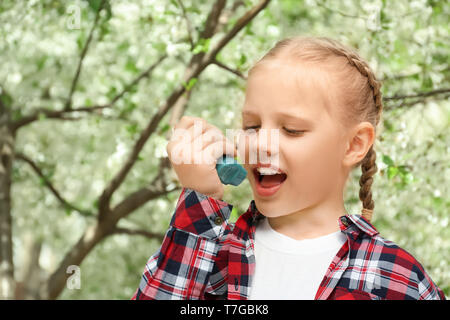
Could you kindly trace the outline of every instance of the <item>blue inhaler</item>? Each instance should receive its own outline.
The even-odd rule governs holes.
[[[228,155],[224,155],[217,160],[216,167],[217,172],[220,179],[222,183],[226,185],[229,184],[236,186],[240,184],[245,178],[247,174],[247,172],[242,165],[237,162],[237,157],[233,157]]]

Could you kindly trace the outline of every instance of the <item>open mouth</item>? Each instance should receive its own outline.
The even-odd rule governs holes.
[[[260,196],[269,196],[274,194],[278,191],[282,184],[287,178],[287,174],[280,172],[275,173],[275,172],[269,170],[265,170],[254,168],[253,171],[256,183],[256,190]]]

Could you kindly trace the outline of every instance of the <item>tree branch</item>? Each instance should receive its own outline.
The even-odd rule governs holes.
[[[216,1],[208,15],[203,31],[201,33],[199,38],[203,38],[205,39],[210,38],[215,34],[216,28],[218,25],[219,20],[221,13],[223,10],[226,4],[226,0],[216,0]]]
[[[231,30],[217,43],[215,47],[206,54],[205,59],[208,63],[212,62],[220,51],[225,46],[235,37],[237,33],[241,30],[261,11],[269,4],[271,0],[262,0],[256,5],[250,9],[240,17]]]
[[[339,10],[330,8],[325,5],[322,3],[318,1],[316,3],[318,6],[323,8],[331,12],[336,13],[344,17],[346,17],[356,19],[361,19],[365,21],[369,20],[368,19],[367,17],[364,17],[353,15],[348,14]]]
[[[10,106],[8,101],[2,101],[5,97],[0,93],[0,299],[13,299],[16,286],[13,253],[12,220],[11,209],[12,205],[11,200],[12,174],[12,167],[14,156],[13,150],[15,141],[14,136],[8,125],[10,117]]]
[[[53,185],[36,163],[28,157],[21,153],[15,153],[15,158],[23,161],[27,163],[43,181],[45,185],[58,200],[63,207],[79,212],[82,216],[95,216],[92,212],[79,208],[72,204],[67,201]]]
[[[186,90],[184,86],[180,85],[175,89],[163,105],[161,105],[156,113],[152,118],[146,128],[142,131],[129,156],[124,165],[104,190],[99,200],[99,220],[103,219],[110,211],[110,200],[113,194],[122,183],[135,163],[140,152],[148,139],[154,132],[160,122],[167,112],[171,109]],[[201,53],[193,56],[186,70],[183,82],[188,83],[192,79],[198,76],[208,65],[212,63],[220,50],[247,24],[262,10],[266,7],[270,0],[263,0],[248,11],[238,20],[234,26],[219,42],[212,50],[205,55]],[[224,0],[218,0],[213,7],[208,17],[207,22],[209,29],[205,27],[205,31],[201,35],[209,37],[211,36],[210,30],[214,28],[214,20],[217,25],[219,17],[216,13],[223,9],[224,4]]]
[[[444,88],[442,89],[438,89],[425,92],[421,92],[413,94],[401,95],[396,95],[389,97],[384,97],[383,100],[385,104],[385,110],[390,110],[402,107],[407,107],[412,106],[419,103],[423,103],[427,101],[431,97],[437,97],[441,100],[446,100],[450,95],[450,88]],[[401,100],[396,104],[390,104],[390,102],[396,101]],[[404,100],[411,100],[407,102]]]
[[[184,86],[179,86],[171,95],[165,103],[161,106],[148,124],[146,128],[142,131],[131,152],[123,166],[110,182],[104,190],[99,200],[99,221],[110,211],[109,204],[111,197],[115,190],[120,186],[135,163],[141,150],[150,136],[156,129],[160,121],[170,108],[175,103],[185,90]]]
[[[236,0],[235,2],[234,0],[232,7],[228,10],[224,11],[223,15],[220,17],[219,24],[216,29],[218,31],[216,32],[221,32],[225,26],[226,26],[229,21],[230,17],[234,15],[237,10],[240,6],[244,6],[245,8],[245,2],[242,0]]]
[[[31,115],[25,116],[15,122],[12,123],[12,130],[15,132],[20,128],[33,122],[36,121],[42,117],[50,119],[69,120],[73,120],[75,119],[66,117],[67,115],[75,113],[96,113],[101,115],[103,109],[112,108],[116,102],[122,98],[125,93],[129,91],[143,79],[149,77],[151,73],[167,56],[166,53],[157,60],[157,61],[144,71],[140,74],[128,84],[124,88],[121,92],[116,95],[108,104],[104,105],[87,106],[83,106],[75,108],[71,108],[67,110],[53,110],[45,108],[40,108]],[[82,119],[81,117],[76,119]]]
[[[247,80],[247,77],[242,74],[239,70],[233,69],[220,62],[216,60],[214,60],[213,63],[214,64],[223,69],[230,72],[244,80]]]
[[[114,224],[149,201],[170,193],[177,190],[181,190],[183,188],[180,186],[176,186],[170,189],[171,190],[160,189],[156,186],[149,185],[136,191],[129,195],[121,202],[114,207],[111,211],[110,217],[108,217],[108,221]]]
[[[104,219],[103,221],[87,227],[84,233],[77,242],[68,252],[58,267],[49,277],[41,288],[41,295],[42,299],[55,299],[61,292],[64,288],[67,279],[69,275],[66,271],[68,266],[73,265],[80,265],[84,259],[95,246],[114,231],[117,222],[120,218],[124,217],[149,200],[154,199],[161,196],[178,189],[178,187],[168,191],[148,188],[143,188],[126,199],[127,201],[117,206],[114,210],[113,214],[108,216],[108,219]]]
[[[149,122],[147,126],[141,133],[124,165],[106,187],[99,199],[99,217],[96,224],[87,228],[84,234],[79,240],[69,251],[61,263],[42,288],[45,297],[52,299],[56,298],[64,288],[65,281],[68,276],[66,272],[67,265],[79,265],[90,251],[114,228],[119,220],[127,215],[150,200],[164,195],[170,192],[180,189],[182,187],[176,187],[170,190],[162,190],[153,186],[149,186],[134,192],[112,209],[110,209],[110,200],[113,193],[122,183],[136,161],[139,154],[148,138],[155,132],[160,122],[167,112],[171,109],[186,90],[186,86],[180,85],[173,90],[173,91],[167,99],[158,109]],[[200,54],[193,56],[186,70],[183,80],[184,83],[189,83],[190,80],[198,76],[213,60],[219,51],[261,10],[268,4],[270,0],[265,0],[246,13],[236,24],[232,29],[219,43],[214,49],[205,56]],[[215,4],[223,2],[220,0]]]
[[[410,94],[405,94],[395,95],[390,97],[386,97],[382,98],[386,101],[393,100],[401,100],[410,98],[427,97],[441,94],[450,92],[450,88],[443,88],[439,89],[429,91]]]
[[[191,50],[193,49],[195,45],[192,36],[193,32],[192,31],[192,27],[190,21],[188,17],[184,6],[182,2],[182,0],[177,0],[177,2],[180,6],[182,10],[182,12],[184,19],[186,22],[188,37],[188,38],[190,45]]]
[[[116,227],[110,233],[110,235],[119,234],[136,235],[140,235],[150,239],[156,239],[160,241],[161,243],[164,238],[164,234],[150,232],[146,230],[138,229],[131,229]]]
[[[87,113],[92,113],[97,112],[95,113],[101,114],[101,110],[109,107],[109,105],[98,105],[90,107],[84,106],[76,108],[72,108],[68,110],[53,110],[44,108],[40,108],[31,115],[25,116],[15,122],[12,123],[12,127],[13,131],[17,131],[18,129],[35,121],[36,121],[42,117],[50,119],[64,119],[65,116],[70,114],[79,112],[82,113],[86,112]]]
[[[143,79],[149,77],[155,68],[161,64],[163,60],[167,58],[167,54],[164,54],[154,63],[144,71],[142,72],[134,79],[127,85],[124,88],[121,92],[114,97],[108,105],[110,107],[114,105],[118,100],[122,98],[124,94],[128,92],[135,86]]]
[[[70,92],[65,105],[65,110],[70,110],[72,106],[72,98],[80,76],[84,59],[87,53],[90,44],[93,38],[94,31],[97,27],[100,16],[100,12],[101,12],[105,4],[105,0],[101,0],[101,2],[96,13],[94,23],[91,29],[87,39],[81,52],[76,72],[71,84]]]
[[[126,162],[104,190],[99,200],[99,220],[102,220],[110,211],[110,200],[113,194],[122,183],[135,163],[140,152],[148,139],[154,132],[162,119],[165,115],[177,102],[186,90],[185,86],[179,85],[172,93],[163,105],[161,105],[146,127],[141,133],[130,154]],[[222,10],[227,0],[217,0],[208,15],[203,32],[201,32],[200,38],[210,38],[213,34],[216,27]],[[191,61],[186,69],[183,82],[187,83],[193,78],[198,76],[204,69],[206,65],[200,64],[205,52],[200,52],[192,57]]]

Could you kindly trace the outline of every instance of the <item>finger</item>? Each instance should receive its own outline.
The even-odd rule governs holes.
[[[237,156],[237,151],[235,147],[231,142],[226,139],[221,139],[223,140],[217,141],[207,146],[203,151],[204,157],[208,164],[214,163],[215,162],[221,157],[225,154],[229,155],[233,157]]]
[[[199,120],[202,118],[197,117],[187,116],[183,116],[178,122],[175,126],[175,129],[187,129],[193,124],[195,120]]]
[[[177,125],[172,129],[172,133],[170,141],[176,144],[182,141],[184,143],[190,143],[194,138],[202,133],[206,128],[206,122],[204,119],[196,117],[191,117],[183,116]]]
[[[214,127],[210,127],[206,132],[205,131],[201,137],[202,141],[202,150],[206,148],[209,145],[213,143],[221,140],[225,138],[225,137],[222,132],[218,129]]]
[[[199,130],[195,131],[194,126],[190,127],[188,135],[193,136],[192,143],[193,144],[195,145],[194,150],[198,151],[202,150],[206,146],[213,142],[218,141],[224,138],[225,137],[220,129],[219,129],[214,126],[207,124],[208,125],[202,129],[205,129],[201,134]]]
[[[190,141],[193,142],[200,136],[204,134],[208,129],[207,121],[203,120],[195,120],[187,130],[186,134],[188,135]]]

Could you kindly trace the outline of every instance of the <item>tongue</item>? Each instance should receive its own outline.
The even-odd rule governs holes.
[[[281,184],[283,181],[283,176],[285,176],[281,174],[278,174],[274,175],[262,175],[262,179],[260,183],[262,187],[268,188],[271,187]]]

